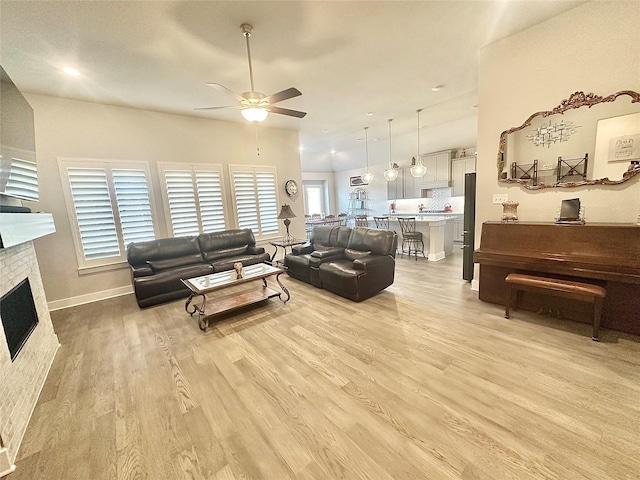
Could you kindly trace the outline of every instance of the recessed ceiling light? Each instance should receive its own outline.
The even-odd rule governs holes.
[[[68,66],[66,66],[62,68],[62,71],[66,74],[70,76],[75,77],[79,76],[79,72],[76,68]]]
[[[474,104],[476,105],[472,105],[472,108],[477,109],[478,108],[478,104]]]
[[[330,152],[332,155],[336,153],[336,150],[334,149],[333,148]]]
[[[369,111],[371,112],[367,112],[366,115],[370,117],[374,115],[376,113],[373,111]]]
[[[436,85],[431,88],[431,89],[434,93],[435,92],[439,91],[444,88],[444,85]]]
[[[323,128],[322,133],[326,134],[329,133],[330,130],[328,129],[324,129]]]
[[[303,145],[299,145],[299,151],[303,151],[304,149]]]

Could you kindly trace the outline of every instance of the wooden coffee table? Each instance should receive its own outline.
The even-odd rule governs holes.
[[[287,298],[282,301],[286,303],[290,298],[290,294],[286,287],[280,282],[279,276],[285,272],[284,268],[263,263],[243,267],[243,278],[236,278],[236,271],[232,270],[181,280],[191,293],[186,302],[185,309],[192,316],[197,313],[200,330],[206,331],[211,317],[274,297],[282,298],[281,294],[285,293]],[[239,292],[235,291],[225,295],[208,295],[218,291],[245,283],[254,283],[261,280],[261,284],[256,285]],[[276,281],[282,292],[277,291],[267,286],[267,278],[274,276]],[[196,297],[201,297],[195,301]]]

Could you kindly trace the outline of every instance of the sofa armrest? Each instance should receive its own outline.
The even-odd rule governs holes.
[[[291,253],[294,255],[300,255],[309,254],[313,252],[314,248],[310,243],[305,243],[307,244],[293,246],[291,249]]]
[[[253,255],[265,254],[265,249],[264,247],[260,247],[253,245],[254,246],[251,245],[247,247],[247,253]]]
[[[361,258],[353,260],[353,268],[357,270],[366,270],[379,267],[385,265],[389,264],[394,262],[393,258],[389,255],[368,255]]]
[[[149,276],[153,275],[154,273],[152,269],[149,265],[143,265],[145,266],[141,266],[135,267],[131,266],[131,270],[133,278],[135,278]]]
[[[334,247],[326,249],[320,250],[316,250],[311,253],[311,257],[315,258],[324,259],[331,257],[342,256],[344,252],[344,249],[339,247]]]

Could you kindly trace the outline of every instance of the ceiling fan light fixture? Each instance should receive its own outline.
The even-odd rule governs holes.
[[[241,110],[241,114],[248,122],[253,123],[258,123],[263,121],[268,117],[268,112],[261,108],[253,107],[249,107]]]

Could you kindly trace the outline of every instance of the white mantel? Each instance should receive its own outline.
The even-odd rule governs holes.
[[[56,231],[52,213],[0,213],[0,247],[6,248],[38,238],[55,232]]]

